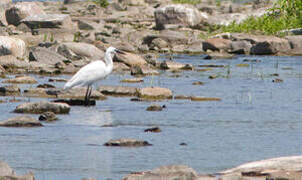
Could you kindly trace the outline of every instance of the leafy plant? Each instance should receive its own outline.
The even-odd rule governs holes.
[[[194,5],[199,4],[203,1],[201,0],[171,0],[175,3],[186,4],[190,4]]]
[[[109,4],[108,0],[93,0],[94,4],[95,3],[101,7],[106,8]]]

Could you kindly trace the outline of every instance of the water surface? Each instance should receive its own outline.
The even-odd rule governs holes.
[[[59,115],[60,120],[53,123],[44,123],[44,127],[38,128],[0,128],[0,159],[6,162],[19,174],[33,171],[37,180],[77,180],[83,177],[93,177],[100,180],[107,179],[118,180],[130,172],[148,170],[161,165],[178,164],[184,164],[192,167],[200,173],[214,173],[250,161],[280,156],[301,155],[302,130],[302,61],[302,57],[240,56],[231,60],[203,60],[201,56],[189,56],[179,55],[174,57],[174,61],[194,64],[195,67],[202,64],[222,64],[231,68],[215,68],[211,71],[204,72],[188,71],[174,73],[167,71],[158,76],[144,78],[145,82],[138,84],[123,84],[137,87],[158,86],[170,88],[174,94],[191,95],[211,97],[219,97],[223,101],[213,102],[192,102],[188,100],[171,100],[156,102],[161,105],[165,104],[167,108],[160,112],[149,112],[145,110],[152,102],[136,102],[130,101],[130,97],[110,97],[104,101],[97,101],[96,107],[72,107],[69,115]],[[102,145],[109,140],[122,137],[141,139],[149,141],[153,146],[133,148],[106,147]],[[16,116],[12,111],[17,105],[24,102],[0,104],[1,120]],[[113,74],[100,84],[113,85],[118,85],[121,79],[129,78],[130,75]],[[162,129],[162,133],[144,133],[144,129],[152,126],[158,126]],[[50,77],[35,76],[39,82],[47,82]],[[259,63],[243,62],[245,58],[261,60]],[[17,98],[26,101],[39,101],[43,99],[31,98]],[[200,86],[192,86],[194,81],[201,81],[206,84]],[[282,78],[284,83],[272,83],[275,78]],[[248,63],[250,67],[236,67],[240,63]],[[215,73],[218,77],[212,80],[207,77]],[[65,83],[53,83],[58,87],[62,87]],[[115,127],[101,127],[106,124],[111,124]],[[179,146],[184,141],[188,146]],[[1,97],[0,99],[10,99],[13,97]],[[279,73],[279,77],[270,75]],[[59,77],[70,78],[70,76],[60,76]],[[167,58],[163,55],[161,60]],[[30,86],[26,84],[23,89]]]

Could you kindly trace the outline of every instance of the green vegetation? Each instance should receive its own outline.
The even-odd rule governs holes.
[[[198,4],[202,2],[202,0],[171,0],[175,3],[186,4],[190,4],[194,5]]]
[[[106,8],[109,4],[108,0],[92,0],[92,1],[101,7]]]
[[[210,32],[216,31],[214,33],[229,32],[239,32],[259,34],[274,35],[283,35],[278,33],[278,32],[285,29],[298,28],[302,28],[302,1],[292,0],[278,0],[275,4],[273,8],[269,9],[268,13],[260,17],[250,17],[239,24],[234,22],[227,26],[214,26],[210,27]]]

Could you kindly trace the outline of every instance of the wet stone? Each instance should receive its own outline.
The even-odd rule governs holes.
[[[87,105],[84,99],[56,99],[58,100],[54,100],[53,102],[60,103],[65,103],[71,106],[87,106]],[[88,101],[89,106],[94,106],[96,105],[96,101],[94,100],[89,100],[89,103]]]
[[[171,99],[172,97],[172,91],[170,89],[158,87],[145,87],[147,88],[143,88],[138,91],[138,95],[140,98],[153,99]]]
[[[221,101],[221,99],[219,98],[213,97],[209,97],[195,96],[191,96],[191,101]]]
[[[103,94],[107,95],[116,96],[136,96],[137,94],[138,88],[134,87],[126,86],[100,86],[98,90]]]
[[[14,117],[9,119],[5,121],[0,122],[0,126],[9,127],[29,127],[42,126],[42,124],[37,120],[29,116],[16,116],[18,117]]]
[[[190,101],[191,97],[192,96],[181,95],[178,95],[174,96],[174,99],[180,99],[178,100],[189,99]]]
[[[150,142],[138,140],[134,139],[122,138],[121,139],[111,140],[105,143],[104,146],[113,146],[130,147],[134,147],[145,146],[149,146],[153,144],[148,143]]]
[[[193,82],[192,85],[204,85],[204,82],[198,81],[197,82]]]
[[[39,117],[39,121],[53,121],[58,120],[58,119],[55,114],[55,113],[49,111],[47,112],[46,112],[40,115]]]
[[[36,87],[39,88],[57,88],[53,85],[49,84],[40,84]]]
[[[273,79],[272,82],[277,83],[282,83],[284,81],[282,79],[276,78],[277,79]]]
[[[163,107],[159,105],[155,104],[150,105],[149,108],[148,106],[146,110],[149,111],[162,111],[163,109]]]
[[[47,81],[52,82],[67,82],[67,80],[66,79],[58,78],[51,78]]]
[[[62,103],[56,103],[50,102],[43,101],[39,102],[31,102],[18,105],[14,111],[16,113],[26,113],[39,114],[50,111],[56,114],[68,114],[70,110],[70,106],[68,104]]]
[[[148,128],[143,131],[146,132],[150,132],[157,133],[161,132],[161,129],[158,127],[150,127],[152,128]]]
[[[21,90],[20,89],[17,85],[16,85],[11,85],[7,86],[4,86],[0,87],[0,95],[2,96],[17,95],[15,96],[20,95]]]
[[[126,83],[138,83],[143,82],[145,81],[141,78],[133,78],[129,79],[124,79],[119,82]]]
[[[7,83],[22,84],[34,84],[38,82],[32,77],[28,76],[20,76],[22,77],[17,77],[13,79],[8,79],[3,81],[3,83]]]

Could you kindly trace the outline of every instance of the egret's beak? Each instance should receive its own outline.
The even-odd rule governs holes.
[[[116,53],[122,54],[126,54],[126,53],[120,50],[116,49],[116,51],[115,49]]]

